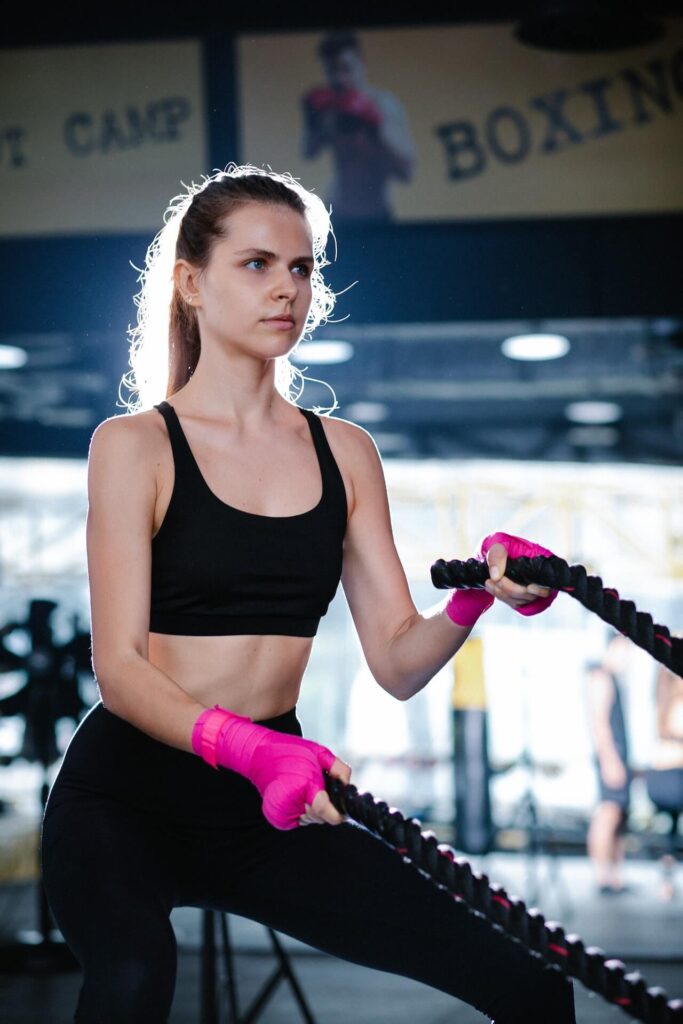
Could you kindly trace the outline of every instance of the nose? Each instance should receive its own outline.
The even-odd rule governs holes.
[[[296,297],[298,293],[298,284],[289,268],[284,266],[279,272],[273,284],[273,294],[280,298],[288,298],[293,301]]]

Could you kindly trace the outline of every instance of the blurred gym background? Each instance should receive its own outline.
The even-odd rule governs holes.
[[[230,160],[289,170],[331,204],[336,241],[328,247],[327,279],[339,296],[333,320],[301,343],[294,360],[307,378],[300,405],[326,408],[369,429],[383,457],[395,536],[418,609],[438,601],[428,570],[437,558],[466,558],[494,528],[532,537],[571,562],[579,562],[678,634],[683,622],[683,265],[683,14],[679,3],[554,2],[398,5],[276,5],[265,0],[254,7],[145,5],[16,9],[0,43],[0,245],[3,299],[0,324],[0,1000],[9,1023],[71,1021],[79,979],[42,898],[37,846],[42,805],[70,736],[99,693],[91,670],[85,533],[87,452],[93,430],[104,418],[126,414],[120,382],[128,367],[127,327],[135,323],[139,271],[169,198]],[[632,644],[617,674],[632,775],[625,838],[625,892],[599,900],[586,837],[599,798],[589,680],[610,645],[611,631],[563,594],[541,618],[523,619],[504,606],[492,608],[461,653],[410,703],[392,701],[368,674],[341,587],[317,635],[299,706],[305,730],[353,764],[355,784],[413,814],[491,875],[592,941],[637,965],[676,996],[683,994],[679,810],[655,800],[647,783],[662,741],[661,672]],[[376,1020],[392,999],[391,1020],[446,1020],[454,1001],[410,983],[315,959],[292,942],[321,1021]],[[218,1021],[222,1009],[207,994],[207,935],[195,910],[175,918],[182,955],[173,1021]],[[267,949],[256,925],[236,930],[247,990],[256,986]],[[295,1019],[299,1009],[284,988],[262,1010],[265,1023]],[[683,771],[683,708],[667,726],[669,764]],[[621,1012],[581,996],[581,1021],[617,1020]],[[464,1007],[458,1021],[482,1019]]]

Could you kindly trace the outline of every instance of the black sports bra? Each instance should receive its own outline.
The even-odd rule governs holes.
[[[165,419],[174,458],[175,478],[170,502],[160,529],[152,539],[150,632],[187,635],[270,634],[314,637],[320,621],[336,592],[341,577],[343,540],[347,522],[347,503],[343,479],[330,448],[319,415],[300,407],[308,422],[321,471],[323,496],[315,507],[298,515],[273,517],[249,513],[226,504],[210,490],[199,469],[173,406],[165,400],[154,406]]]

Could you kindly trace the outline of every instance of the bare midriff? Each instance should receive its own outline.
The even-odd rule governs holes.
[[[239,714],[247,715],[255,720],[271,718],[284,713],[296,705],[302,680],[312,647],[313,637],[270,635],[241,635],[195,636],[149,633],[149,661],[163,671],[188,693],[206,706],[220,705]]]

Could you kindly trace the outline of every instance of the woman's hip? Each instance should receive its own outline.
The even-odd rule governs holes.
[[[252,783],[239,774],[222,768],[214,769],[196,755],[157,740],[108,710],[99,700],[80,722],[68,745],[49,795],[45,814],[50,814],[62,803],[97,797],[124,803],[162,821],[181,824],[199,824],[214,828],[239,828],[262,819],[260,795]],[[286,732],[301,732],[293,709],[286,714],[267,721],[270,726]]]

